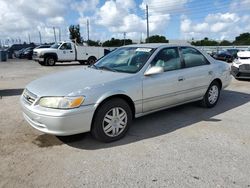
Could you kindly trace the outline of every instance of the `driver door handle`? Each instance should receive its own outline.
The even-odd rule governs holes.
[[[179,76],[181,77],[178,77],[178,81],[184,81],[185,80],[183,76]]]

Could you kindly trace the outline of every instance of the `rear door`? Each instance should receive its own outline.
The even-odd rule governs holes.
[[[182,59],[184,63],[184,71],[185,69],[183,76],[183,86],[182,90],[185,91],[185,100],[192,100],[203,96],[205,93],[207,89],[213,78],[214,73],[212,67],[212,66],[203,54],[196,49],[192,47],[180,47],[180,52]]]

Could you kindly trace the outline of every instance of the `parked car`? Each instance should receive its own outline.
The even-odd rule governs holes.
[[[229,49],[225,50],[232,55],[234,59],[237,58],[237,53],[241,50],[234,48]]]
[[[133,119],[156,111],[191,102],[198,101],[204,106],[210,108],[216,105],[220,95],[220,91],[229,85],[231,80],[230,67],[227,63],[220,62],[212,58],[206,53],[199,50],[191,46],[187,46],[164,44],[140,44],[121,47],[116,50],[111,52],[89,67],[75,69],[49,75],[36,80],[27,85],[20,99],[24,117],[30,125],[36,129],[45,133],[57,135],[69,135],[91,131],[92,135],[100,141],[109,142],[117,140],[123,137],[131,124]]]
[[[31,43],[32,44],[14,44],[10,47],[7,49],[8,55],[9,53],[9,58],[12,58],[13,53],[16,58],[16,55],[15,55],[17,51],[24,49],[28,47],[35,47],[35,44]]]
[[[70,42],[60,42],[54,44],[49,48],[42,49],[38,49],[34,50],[34,54],[33,59],[38,62],[42,65],[46,65],[51,66],[55,65],[56,62],[65,62],[78,61],[82,64],[94,64],[96,60],[100,58],[105,55],[107,49],[106,49],[102,47],[84,46],[76,45],[74,43]]]
[[[223,52],[219,52],[219,53],[214,55],[213,57],[218,60],[224,61],[230,63],[228,62],[232,62],[234,59],[233,55],[231,54],[227,51],[221,51]]]
[[[216,58],[214,59],[225,61],[229,63],[233,61],[236,57],[237,59],[237,54],[239,51],[239,49],[233,48],[231,49],[221,50],[223,51],[218,52],[218,54],[213,54],[212,57]]]
[[[234,61],[231,67],[231,72],[233,76],[237,79],[250,79],[250,51],[240,51],[242,52],[238,52],[237,55],[238,56]]]
[[[26,48],[22,48],[21,50],[18,50],[14,52],[14,57],[19,58],[21,58],[22,53],[24,52]]]
[[[23,51],[20,53],[20,58],[25,58],[31,60],[33,55],[33,51],[34,47],[29,47],[27,48]]]

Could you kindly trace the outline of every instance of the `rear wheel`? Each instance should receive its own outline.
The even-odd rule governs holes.
[[[56,62],[54,57],[47,57],[45,61],[46,61],[46,65],[50,66],[54,66]]]
[[[220,85],[217,81],[213,81],[210,85],[205,95],[204,96],[202,101],[201,102],[202,106],[209,108],[210,108],[214,107],[217,103],[220,95]]]
[[[88,62],[89,65],[92,65],[96,62],[96,58],[92,56],[90,57],[89,57],[87,62]]]
[[[125,136],[126,132],[127,132],[132,121],[132,112],[129,105],[128,105],[126,101],[125,101],[121,99],[118,98],[107,101],[98,108],[94,118],[93,121],[91,133],[98,140],[104,142],[111,142],[120,139]]]

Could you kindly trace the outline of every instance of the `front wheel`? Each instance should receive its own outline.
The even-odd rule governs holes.
[[[38,63],[42,66],[46,65],[45,64],[44,61],[38,61]]]
[[[219,83],[217,81],[213,81],[210,85],[205,95],[204,96],[202,101],[201,102],[202,106],[209,108],[210,108],[214,107],[217,103],[220,95],[220,88],[221,90]]]
[[[56,62],[54,57],[47,57],[45,61],[46,61],[46,65],[50,66],[54,66]]]
[[[94,137],[98,140],[104,142],[110,142],[121,139],[126,133],[127,132],[132,121],[132,113],[130,107],[127,103],[127,102],[121,99],[118,98],[107,101],[98,108],[93,120],[92,128],[91,132]]]

